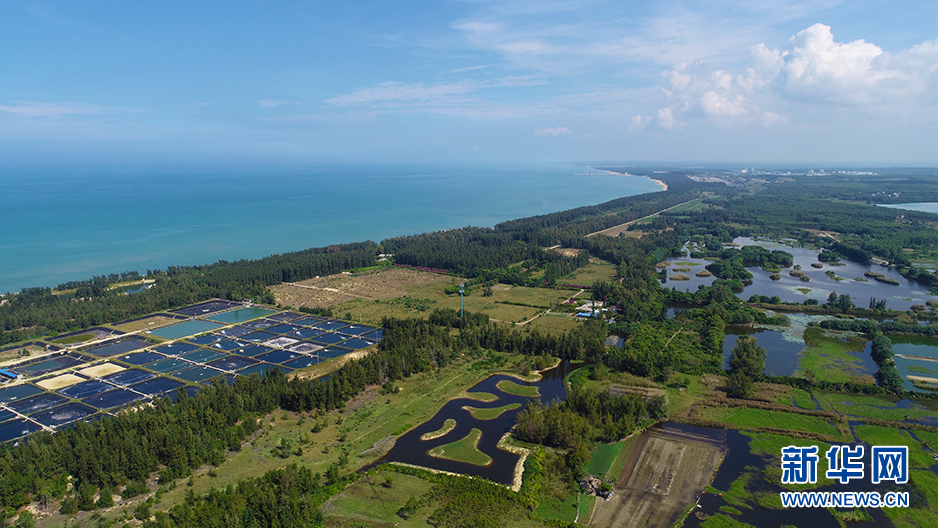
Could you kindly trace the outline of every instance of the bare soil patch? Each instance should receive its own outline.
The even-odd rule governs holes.
[[[578,256],[582,250],[578,249],[570,248],[551,248],[551,250],[561,254],[562,255],[569,258]]]
[[[78,371],[81,374],[91,377],[100,377],[125,370],[125,368],[113,363],[103,363],[98,365],[86,368]]]
[[[627,527],[659,527],[666,528],[672,526],[704,490],[711,481],[725,453],[722,431],[715,430],[713,437],[699,435],[671,428],[655,428],[641,435],[616,483],[612,497],[606,501],[597,501],[590,522],[590,526],[622,528]]]
[[[392,268],[384,270],[358,275],[340,274],[311,279],[296,283],[286,283],[270,287],[279,304],[296,307],[327,307],[356,299],[385,299],[403,297],[413,286],[437,283],[449,283],[449,278],[438,274],[403,268]]]
[[[117,329],[126,332],[132,332],[157,328],[180,322],[180,320],[175,318],[158,315],[156,315],[114,326]]]
[[[87,379],[71,374],[65,374],[53,377],[37,382],[36,385],[48,390],[54,390],[70,386],[86,380]]]

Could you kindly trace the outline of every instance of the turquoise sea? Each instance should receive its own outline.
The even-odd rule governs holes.
[[[23,287],[52,286],[97,275],[134,270],[163,269],[170,265],[190,265],[258,257],[318,246],[391,237],[472,225],[490,227],[501,221],[604,202],[619,197],[661,190],[658,183],[643,177],[616,175],[567,164],[424,165],[353,165],[292,168],[137,170],[118,171],[113,169],[36,172],[0,175],[0,226],[0,292],[18,291]]]

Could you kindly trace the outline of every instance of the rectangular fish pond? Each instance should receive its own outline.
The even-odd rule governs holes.
[[[149,331],[150,334],[166,339],[178,339],[218,329],[225,325],[223,324],[200,320],[193,320]]]
[[[228,324],[239,323],[262,317],[276,313],[276,310],[254,307],[245,307],[230,311],[211,315],[207,317],[214,321],[222,322]]]

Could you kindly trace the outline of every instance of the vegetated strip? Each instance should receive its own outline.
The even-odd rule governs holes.
[[[423,441],[435,439],[444,436],[454,429],[456,425],[456,421],[452,418],[448,418],[440,429],[430,432],[424,434],[419,438]]]
[[[535,386],[527,386],[519,384],[509,380],[501,380],[495,385],[498,389],[509,394],[525,397],[538,397],[540,394],[539,388]]]
[[[467,436],[454,442],[436,447],[428,452],[431,456],[482,466],[486,466],[492,463],[492,459],[486,454],[478,450],[478,444],[481,438],[481,431],[477,428],[473,428]]]
[[[500,407],[488,408],[478,408],[470,406],[463,406],[462,409],[469,411],[473,418],[480,420],[492,420],[498,418],[501,414],[518,408],[522,405],[519,403],[512,403]]]

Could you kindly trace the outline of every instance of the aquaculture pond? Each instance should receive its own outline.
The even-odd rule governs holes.
[[[230,324],[235,323],[239,323],[276,313],[276,310],[267,309],[255,307],[246,307],[208,316],[212,320]]]
[[[770,297],[777,296],[784,302],[801,302],[812,298],[824,304],[831,292],[850,295],[855,304],[862,307],[868,306],[870,298],[886,299],[888,309],[907,310],[913,305],[924,304],[929,300],[938,300],[924,285],[904,278],[896,270],[873,264],[862,264],[847,260],[837,264],[821,263],[817,260],[818,250],[790,246],[777,242],[740,237],[732,242],[737,246],[757,245],[770,250],[781,250],[793,255],[794,261],[793,267],[783,269],[776,280],[771,279],[772,272],[765,271],[759,267],[748,267],[748,271],[753,274],[753,282],[736,295],[740,298],[748,300],[754,294]],[[683,257],[669,260],[667,268],[668,279],[664,286],[683,291],[696,291],[699,287],[711,285],[715,277],[697,277],[698,273],[704,272],[709,260]],[[896,285],[884,283],[865,276],[865,272],[872,272],[896,281]],[[811,280],[806,281],[788,274],[800,265],[800,271]],[[693,246],[686,245],[684,249],[687,255]],[[675,280],[676,276],[687,280]],[[823,266],[818,269],[811,264]]]
[[[222,324],[199,320],[192,320],[149,331],[150,334],[167,339],[177,339],[217,329],[223,326]]]
[[[557,367],[544,372],[540,381],[526,382],[508,375],[493,375],[466,391],[472,393],[487,393],[497,396],[497,400],[486,402],[468,398],[451,400],[432,418],[397,440],[394,448],[380,462],[401,462],[439,470],[483,477],[495,482],[511,485],[519,455],[499,449],[496,444],[514,424],[515,417],[529,398],[508,393],[497,387],[500,381],[510,381],[525,387],[537,387],[542,402],[566,399],[566,390],[563,384],[563,378],[578,366],[564,360]],[[482,431],[478,443],[478,450],[491,458],[491,463],[483,466],[432,456],[428,453],[435,448],[446,445],[467,437],[474,428]],[[494,419],[486,420],[476,418],[463,407],[468,406],[478,409],[489,409],[501,407],[516,403],[521,406],[502,413]],[[421,436],[443,429],[446,420],[455,420],[455,426],[443,435],[433,439],[423,440]]]

